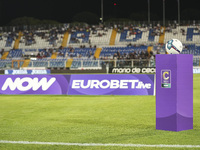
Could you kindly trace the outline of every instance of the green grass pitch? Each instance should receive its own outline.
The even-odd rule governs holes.
[[[194,129],[186,131],[176,132],[163,131],[155,130],[155,96],[50,96],[28,95],[0,95],[0,140],[17,141],[28,141],[51,142],[80,143],[101,143],[144,144],[161,144],[194,145],[200,145],[199,135],[200,137],[200,75],[194,75]],[[77,150],[79,149],[100,150],[108,149],[115,150],[127,149],[151,150],[160,149],[164,150],[173,148],[132,147],[92,146],[79,146],[45,145],[35,145],[13,144],[0,143],[0,150],[15,150],[40,149],[44,150],[55,149],[73,149]],[[186,148],[175,148],[178,149],[188,149]]]

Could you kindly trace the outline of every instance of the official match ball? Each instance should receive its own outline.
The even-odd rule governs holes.
[[[183,46],[181,42],[177,39],[172,39],[168,41],[165,46],[166,50],[167,53],[170,54],[180,54],[182,52]]]

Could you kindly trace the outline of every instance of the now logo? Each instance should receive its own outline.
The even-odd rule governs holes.
[[[48,81],[47,82],[47,78],[43,78],[40,80],[36,77],[32,79],[32,78],[29,77],[19,78],[20,77],[16,78],[13,82],[12,78],[7,78],[1,89],[3,91],[7,90],[9,87],[11,91],[13,91],[17,89],[20,91],[27,91],[31,89],[34,91],[38,90],[41,86],[42,87],[42,91],[44,91],[48,90],[48,89],[56,80],[56,78],[52,78]]]

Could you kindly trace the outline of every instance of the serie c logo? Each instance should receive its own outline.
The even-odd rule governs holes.
[[[161,70],[161,87],[164,88],[171,88],[171,70]]]
[[[164,72],[163,73],[163,79],[165,80],[169,80],[169,73],[170,72],[166,71]]]

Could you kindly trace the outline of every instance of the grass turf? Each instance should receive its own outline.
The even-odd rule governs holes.
[[[30,141],[53,142],[84,143],[116,143],[149,144],[168,144],[191,145],[199,145],[200,121],[200,75],[194,75],[194,129],[192,130],[177,132],[172,132],[155,130],[155,96],[58,96],[14,95],[15,96],[3,95],[0,96],[0,140],[19,141]],[[0,144],[0,149],[80,149],[157,149],[155,148],[106,147],[89,147],[48,145],[33,145],[11,144]],[[170,148],[161,148],[164,149],[172,149]]]

